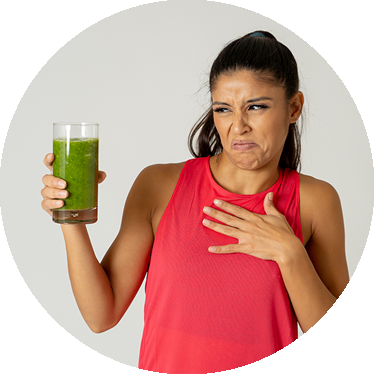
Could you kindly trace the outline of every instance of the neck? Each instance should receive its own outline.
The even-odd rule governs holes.
[[[280,170],[278,163],[271,162],[261,168],[253,170],[245,170],[240,168],[235,165],[223,155],[221,153],[220,155],[212,156],[209,161],[211,172],[214,179],[221,187],[230,192],[238,194],[249,195],[256,194],[265,191],[278,181]]]

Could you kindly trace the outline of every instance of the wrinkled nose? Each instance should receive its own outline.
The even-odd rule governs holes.
[[[233,123],[233,132],[234,130],[235,134],[240,135],[247,133],[251,131],[251,128],[248,123],[247,119],[242,116],[241,114],[238,114],[234,116]]]

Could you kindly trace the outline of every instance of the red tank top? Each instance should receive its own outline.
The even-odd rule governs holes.
[[[215,232],[203,226],[202,221],[207,217],[203,212],[203,206],[214,206],[213,201],[218,198],[243,207],[255,213],[264,214],[263,204],[265,196],[270,191],[274,192],[273,202],[278,210],[285,215],[295,234],[302,242],[302,236],[299,212],[299,177],[297,172],[289,169],[281,170],[278,181],[266,191],[252,195],[242,195],[229,192],[218,185],[213,179],[209,165],[209,157],[189,160],[185,163],[173,194],[160,222],[152,249],[150,265],[146,283],[145,322],[139,358],[139,368],[155,372],[172,373],[210,373],[232,369],[249,364],[273,354],[297,339],[297,323],[277,262],[264,260],[245,254],[213,254],[208,251],[208,246],[238,243],[237,239]]]

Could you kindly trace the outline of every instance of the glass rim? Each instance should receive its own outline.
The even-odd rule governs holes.
[[[62,125],[71,126],[99,126],[99,123],[95,122],[56,122],[52,124],[55,126],[64,126]]]

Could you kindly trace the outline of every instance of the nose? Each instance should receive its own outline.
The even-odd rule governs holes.
[[[248,133],[252,130],[249,124],[248,123],[247,119],[243,117],[243,115],[239,113],[240,114],[236,114],[233,119],[233,130],[235,134],[240,135]]]

